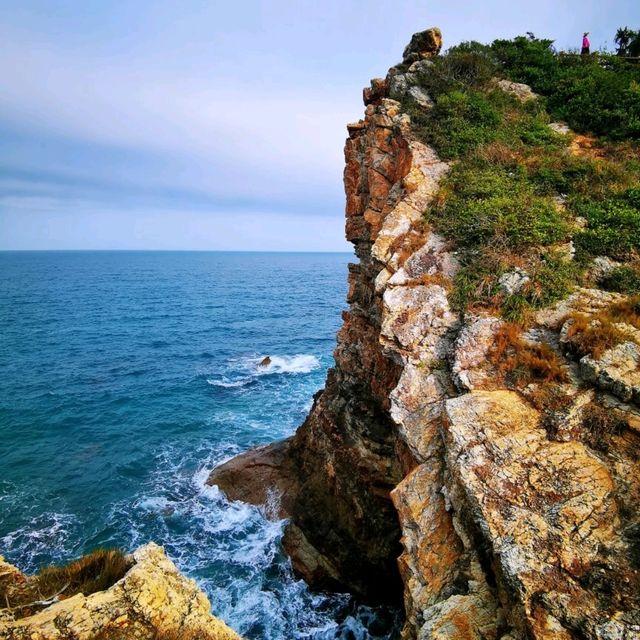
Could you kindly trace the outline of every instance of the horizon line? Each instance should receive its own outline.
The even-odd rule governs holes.
[[[347,254],[352,252],[345,250],[276,250],[234,249],[131,249],[95,249],[91,248],[83,249],[55,249],[0,249],[0,253],[43,253],[47,252],[56,253],[106,252],[121,253],[158,252],[173,253],[177,252],[190,253],[310,253]]]

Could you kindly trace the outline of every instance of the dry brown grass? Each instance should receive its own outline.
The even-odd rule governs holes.
[[[569,409],[573,402],[573,397],[567,394],[565,389],[559,384],[546,384],[537,386],[538,387],[526,395],[536,409],[547,414],[551,414]]]
[[[419,221],[413,224],[409,231],[396,239],[391,248],[393,253],[398,253],[398,263],[400,267],[419,249],[423,246],[428,229],[426,225],[423,221]]]
[[[625,161],[632,161],[640,159],[640,143],[628,140],[621,142],[616,142],[600,141],[602,154],[605,159],[619,163]]]
[[[514,165],[522,163],[525,159],[525,155],[521,150],[500,141],[496,141],[482,146],[475,152],[474,156],[491,163],[506,166]]]
[[[606,453],[609,449],[611,438],[622,433],[628,427],[627,423],[623,420],[613,411],[609,410],[592,401],[584,410],[584,414],[582,437],[583,442],[592,448]]]
[[[570,144],[569,148],[572,154],[580,157],[599,158],[603,157],[605,154],[598,140],[591,136],[575,134]]]
[[[410,287],[434,285],[442,286],[445,290],[449,290],[452,286],[452,280],[440,272],[430,275],[423,275],[409,282],[406,286]]]
[[[617,322],[623,322],[632,326],[640,330],[640,296],[633,296],[621,302],[611,305],[607,311],[610,317]]]
[[[542,343],[531,344],[523,340],[521,336],[521,326],[507,322],[497,333],[494,344],[489,356],[496,369],[508,383],[521,388],[532,382],[558,383],[567,381],[568,377],[561,358],[549,345]]]
[[[61,599],[80,593],[86,595],[107,589],[124,576],[132,564],[121,551],[113,549],[99,549],[63,566],[47,566],[38,574],[28,578],[23,582],[6,587],[0,594],[0,601],[13,611],[15,618],[28,616],[47,606],[41,603],[50,600],[56,596]]]
[[[567,337],[571,350],[581,357],[588,355],[597,359],[601,357],[604,352],[628,340],[630,335],[618,326],[621,322],[640,330],[640,298],[635,296],[624,301],[617,303],[598,313],[590,316],[578,313],[571,314],[568,318],[572,322],[567,332]]]

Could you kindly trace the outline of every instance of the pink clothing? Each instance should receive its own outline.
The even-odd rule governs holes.
[[[583,37],[582,46],[584,48],[588,48],[590,47],[590,43],[588,37],[586,36]]]

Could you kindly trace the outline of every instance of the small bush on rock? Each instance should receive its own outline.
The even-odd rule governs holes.
[[[121,551],[114,549],[99,549],[63,566],[47,566],[38,575],[29,578],[19,585],[13,585],[10,593],[0,593],[0,600],[13,610],[15,617],[23,617],[32,614],[45,606],[39,602],[49,600],[54,597],[67,598],[79,593],[86,595],[107,589],[123,577],[131,566],[131,562]]]

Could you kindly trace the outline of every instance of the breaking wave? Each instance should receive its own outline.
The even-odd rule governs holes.
[[[276,355],[270,356],[254,356],[231,360],[227,365],[224,371],[217,376],[207,377],[206,380],[209,385],[226,389],[236,389],[248,386],[263,376],[270,376],[276,374],[307,374],[322,367],[320,361],[316,356],[307,354],[298,354],[291,356],[280,356]]]

